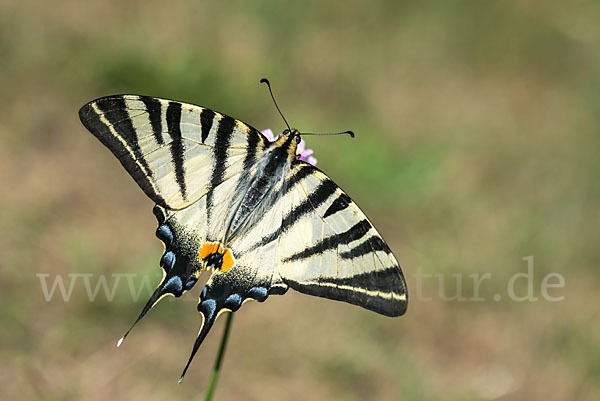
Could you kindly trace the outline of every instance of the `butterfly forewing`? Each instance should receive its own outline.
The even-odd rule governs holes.
[[[83,106],[79,113],[82,123],[104,144],[108,147],[149,197],[159,205],[173,209],[183,209],[198,200],[221,182],[241,172],[248,164],[248,160],[254,161],[266,141],[259,132],[238,120],[206,108],[173,101],[134,95],[102,97]]]
[[[280,235],[279,260],[279,271],[285,283],[294,289],[309,294],[349,302],[388,316],[398,316],[405,313],[407,304],[406,284],[401,269],[390,249],[357,205],[321,171],[298,161],[290,173],[291,178],[301,169],[310,169],[311,173],[293,185],[289,191],[296,195],[291,197],[287,213],[284,218]]]

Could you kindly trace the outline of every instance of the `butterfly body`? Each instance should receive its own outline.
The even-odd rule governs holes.
[[[240,121],[209,109],[173,101],[134,95],[118,95],[97,99],[81,108],[80,117],[83,123],[117,158],[146,194],[155,202],[154,213],[158,221],[157,236],[166,246],[160,264],[163,269],[163,278],[138,318],[136,323],[165,295],[180,296],[194,286],[204,271],[210,272],[210,277],[201,293],[198,308],[203,320],[188,364],[222,311],[237,311],[246,300],[264,301],[269,295],[285,293],[289,288],[308,294],[351,303],[388,316],[398,316],[405,313],[407,304],[406,286],[402,272],[390,249],[356,204],[336,184],[317,168],[295,157],[300,136],[297,130],[286,130],[275,142],[270,142],[255,129]]]

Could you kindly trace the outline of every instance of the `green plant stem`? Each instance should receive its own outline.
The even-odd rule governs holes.
[[[228,314],[218,354],[215,363],[210,383],[204,400],[207,401],[213,400],[212,399],[219,375],[222,361],[225,351],[228,339],[229,333],[230,328],[233,317],[233,312],[228,313]]]

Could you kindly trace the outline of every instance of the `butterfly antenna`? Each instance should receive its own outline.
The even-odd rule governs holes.
[[[304,133],[303,131],[301,134],[300,132],[301,136],[310,135],[321,136],[340,135],[346,135],[346,134],[353,138],[355,137],[355,135],[353,131],[343,131],[345,132],[329,133]]]
[[[265,83],[268,87],[270,94],[275,105],[279,113],[283,119],[290,132],[291,132],[291,130],[290,126],[282,113],[274,97],[269,80],[265,78],[260,79],[260,83]]]

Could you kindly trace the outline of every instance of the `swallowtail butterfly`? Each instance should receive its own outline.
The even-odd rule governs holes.
[[[160,262],[164,276],[142,311],[136,323],[162,298],[169,295],[179,297],[194,286],[203,272],[208,271],[211,276],[201,293],[197,308],[202,317],[202,324],[184,372],[219,315],[225,311],[236,312],[246,300],[264,301],[271,294],[283,294],[290,288],[303,293],[347,302],[387,316],[401,316],[407,309],[407,289],[402,271],[390,249],[360,209],[336,184],[317,168],[296,158],[296,147],[301,138],[298,130],[287,130],[274,142],[270,142],[256,129],[238,120],[210,109],[174,101],[135,95],[117,95],[97,99],[81,107],[79,114],[82,124],[112,152],[149,198],[155,203],[154,214],[158,221],[156,235],[166,246]]]

